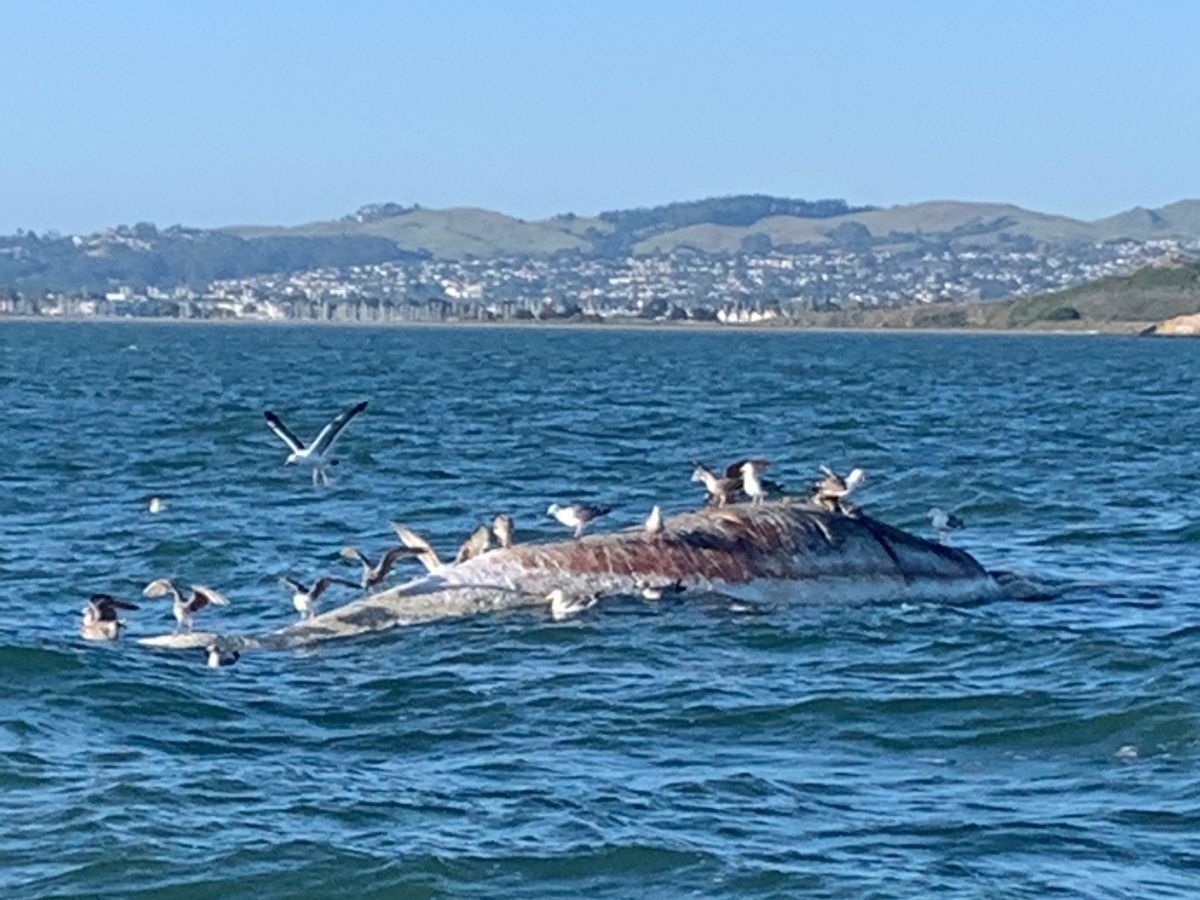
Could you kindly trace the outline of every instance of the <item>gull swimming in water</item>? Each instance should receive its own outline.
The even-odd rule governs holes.
[[[550,615],[556,622],[579,614],[595,605],[600,597],[596,594],[584,594],[568,595],[560,588],[555,588],[547,594],[545,599],[550,602]]]
[[[652,536],[658,535],[662,533],[664,529],[663,517],[659,505],[654,505],[644,524],[644,528],[647,535]]]
[[[607,514],[611,511],[611,507],[601,507],[578,503],[563,506],[553,502],[547,509],[547,515],[553,517],[561,524],[574,530],[574,536],[579,539],[587,526],[594,520]]]
[[[319,597],[333,584],[339,584],[357,588],[358,584],[329,576],[320,577],[310,588],[289,576],[285,576],[280,579],[282,585],[292,593],[293,604],[303,620],[315,616]]]
[[[164,511],[167,507],[167,502],[156,496],[150,499],[148,509],[151,514],[158,514]]]
[[[229,606],[229,600],[212,588],[198,584],[192,585],[190,596],[186,600],[171,580],[161,577],[149,583],[143,591],[144,596],[153,598],[165,596],[169,593],[173,599],[173,613],[177,623],[177,631],[183,629],[192,630],[194,615],[208,605]]]
[[[513,544],[514,526],[512,517],[503,513],[495,515],[491,529],[498,543],[501,548],[510,548]]]
[[[206,665],[210,668],[218,668],[224,666],[233,665],[240,657],[240,651],[233,649],[223,648],[218,643],[208,645],[205,649],[206,655]]]
[[[363,401],[344,410],[323,428],[311,444],[306,445],[292,432],[287,428],[277,414],[269,410],[264,415],[270,428],[288,447],[291,451],[284,464],[305,464],[311,467],[313,484],[323,483],[328,486],[329,482],[326,468],[337,464],[337,460],[329,458],[328,454],[342,431],[350,421],[367,407],[367,401]]]
[[[636,586],[643,598],[648,601],[659,601],[665,596],[674,596],[684,592],[684,587],[681,581],[652,583],[643,579],[636,582]]]
[[[340,552],[341,556],[346,559],[359,562],[362,567],[362,573],[360,587],[364,589],[372,587],[385,579],[400,557],[417,555],[412,549],[404,546],[391,547],[377,562],[373,562],[357,548],[353,546],[346,546]]]
[[[947,543],[951,532],[963,527],[965,523],[960,517],[952,513],[948,513],[936,507],[929,510],[927,516],[936,532],[939,543]]]
[[[742,488],[740,473],[736,473],[735,477],[722,477],[718,475],[702,463],[697,462],[690,481],[704,483],[708,495],[707,503],[717,507],[721,507],[733,501]]]
[[[753,504],[758,505],[762,504],[766,495],[766,488],[759,476],[761,472],[765,471],[769,464],[766,459],[747,459],[733,464],[732,468],[736,466],[742,477],[742,490],[750,499]]]
[[[88,640],[115,640],[124,626],[118,617],[118,609],[133,610],[139,609],[137,605],[117,599],[108,594],[92,594],[82,611],[81,636]]]

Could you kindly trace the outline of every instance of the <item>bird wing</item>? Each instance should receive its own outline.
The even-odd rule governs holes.
[[[377,578],[382,579],[387,575],[401,556],[405,556],[420,555],[421,551],[416,550],[405,546],[397,546],[389,549],[383,556],[379,564]]]
[[[280,579],[280,583],[295,593],[302,593],[306,592],[306,587],[302,584],[289,576],[285,576]]]
[[[194,612],[209,604],[226,606],[230,605],[228,599],[219,592],[205,585],[193,584],[192,589],[193,597],[189,604],[190,610]]]
[[[310,599],[314,601],[321,596],[332,583],[347,583],[329,576],[323,576],[316,581],[310,594]]]
[[[314,442],[315,451],[319,454],[323,455],[331,448],[342,431],[350,421],[367,407],[368,401],[363,401],[344,410],[321,430]]]
[[[340,552],[340,557],[357,562],[365,566],[370,567],[370,562],[356,547],[350,546],[344,546]]]
[[[765,470],[769,467],[769,461],[763,458],[744,458],[733,463],[725,469],[725,478],[742,478],[742,467],[749,463],[753,463],[759,473]]]
[[[428,570],[432,571],[442,565],[440,558],[432,546],[423,538],[401,523],[392,522],[391,525],[404,546],[419,553],[419,557]]]
[[[603,507],[584,504],[575,504],[574,509],[583,521],[590,521],[605,515],[611,512],[612,507]]]
[[[264,416],[271,430],[294,452],[302,452],[305,448],[304,444],[282,421],[272,410],[264,411]]]
[[[160,578],[149,583],[143,590],[143,595],[150,598],[154,598],[161,597],[169,593],[176,594],[176,591],[171,581],[165,578]]]

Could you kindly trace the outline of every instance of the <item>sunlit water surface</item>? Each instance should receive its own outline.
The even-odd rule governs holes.
[[[4,896],[433,896],[1194,897],[1200,894],[1200,482],[1193,442],[1200,431],[1200,343],[1111,338],[467,329],[366,330],[361,328],[0,324],[0,534],[0,884]],[[929,533],[923,515],[934,504],[957,510],[969,523],[956,541],[992,569],[1016,570],[1058,586],[1050,599],[965,606],[794,604],[749,611],[716,603],[613,600],[568,623],[527,611],[405,629],[302,651],[249,653],[233,668],[204,669],[201,653],[153,653],[130,639],[171,629],[169,604],[145,599],[120,644],[85,644],[75,634],[81,599],[95,590],[135,599],[148,579],[167,574],[220,587],[234,603],[207,616],[209,625],[240,632],[277,627],[295,616],[277,577],[341,570],[336,554],[346,541],[377,551],[389,541],[388,519],[403,519],[450,551],[479,520],[510,510],[523,540],[557,535],[543,514],[549,500],[583,498],[614,504],[610,527],[638,523],[654,501],[675,512],[698,502],[689,460],[723,461],[752,451],[772,458],[775,477],[798,488],[824,463],[870,471],[863,506],[883,520]],[[346,402],[372,401],[345,434],[334,485],[316,491],[265,426],[261,411],[273,407],[305,438]],[[169,504],[159,516],[146,511],[152,495]]]

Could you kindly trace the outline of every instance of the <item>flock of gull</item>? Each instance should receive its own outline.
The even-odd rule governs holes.
[[[402,559],[418,560],[430,572],[444,564],[428,540],[396,521],[391,525],[400,543],[387,549],[375,561],[354,546],[343,547],[340,556],[362,568],[358,581],[325,575],[308,585],[288,575],[280,578],[302,620],[316,615],[321,596],[335,584],[365,590],[382,583]],[[691,480],[704,486],[708,506],[721,507],[744,500],[756,505],[784,493],[781,486],[762,476],[770,464],[763,458],[740,459],[725,468],[721,474],[697,461]],[[330,455],[335,443],[350,421],[368,407],[365,400],[343,410],[320,431],[312,443],[304,444],[272,410],[263,413],[268,426],[289,448],[285,464],[310,467],[314,486],[330,484],[328,469],[338,465],[338,460]],[[146,598],[170,598],[177,631],[191,631],[195,615],[208,606],[229,606],[229,600],[216,589],[195,583],[186,594],[169,578],[156,578],[142,590]],[[136,604],[105,594],[92,594],[82,612],[81,637],[104,642],[117,639],[125,626],[119,612],[139,609]],[[866,473],[857,467],[844,476],[822,465],[823,477],[810,485],[809,501],[828,512],[851,516],[859,513],[848,497],[866,481]],[[501,512],[488,524],[481,524],[463,543],[454,558],[456,565],[487,552],[495,546],[505,549],[514,545],[514,522],[510,515]],[[580,503],[551,503],[546,514],[571,531],[577,540],[593,522],[609,513],[612,508]],[[554,590],[546,597],[555,620],[578,612],[594,603]],[[936,508],[927,514],[940,540],[964,524],[959,517]],[[205,648],[208,666],[216,667],[237,661],[238,653],[213,644]],[[658,535],[665,529],[661,507],[654,505],[643,525],[647,534]],[[642,593],[647,600],[660,600],[673,586],[646,586]],[[166,510],[166,503],[158,497],[150,499],[149,511],[156,514]]]

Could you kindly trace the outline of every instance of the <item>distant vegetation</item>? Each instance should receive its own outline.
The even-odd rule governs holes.
[[[327,236],[307,237],[273,236],[249,240],[224,232],[173,227],[160,232],[152,225],[142,223],[131,228],[123,226],[84,241],[54,235],[40,236],[31,232],[0,239],[0,287],[25,291],[55,290],[98,291],[119,283],[137,288],[184,285],[203,290],[212,280],[264,273],[294,271],[329,266],[341,267],[416,257],[386,239],[368,236]]]
[[[828,250],[949,253],[982,248],[1053,254],[1055,247],[1094,247],[1098,241],[1172,238],[1184,241],[1200,240],[1200,201],[1184,201],[1156,210],[1135,210],[1092,223],[1028,211],[1010,205],[940,201],[885,208],[853,207],[840,199],[807,200],[755,195],[738,195],[603,213],[590,217],[567,214],[540,221],[526,221],[488,210],[468,208],[436,209],[393,203],[370,204],[343,218],[291,227],[243,226],[209,231],[176,227],[160,230],[145,222],[77,238],[26,233],[0,238],[0,290],[96,290],[115,285],[202,288],[214,279],[427,258],[447,259],[548,258],[559,254],[608,259],[672,252],[728,256]],[[1018,318],[1046,313],[1031,308],[1013,313]],[[1054,307],[1073,307],[1074,303],[1062,299]]]
[[[1080,320],[1096,323],[1123,322],[1143,323],[1158,321],[1180,315],[1200,312],[1200,263],[1189,262],[1169,267],[1148,266],[1128,276],[1106,278],[1063,291],[1009,301],[999,306],[1007,309],[1007,323],[1012,327],[1020,327],[1042,322]]]

